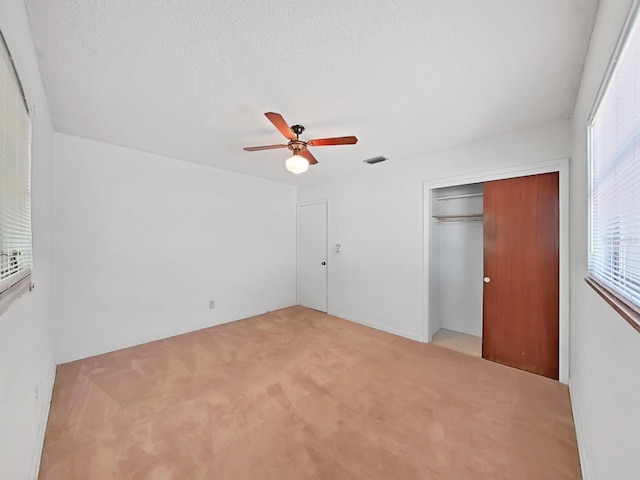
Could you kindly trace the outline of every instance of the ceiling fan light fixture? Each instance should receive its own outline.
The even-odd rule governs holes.
[[[285,165],[287,170],[292,173],[296,174],[300,174],[306,172],[309,167],[309,163],[307,159],[298,154],[294,154],[293,156],[286,160]]]

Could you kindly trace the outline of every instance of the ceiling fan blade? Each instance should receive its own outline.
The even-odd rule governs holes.
[[[251,152],[252,151],[257,151],[273,149],[286,148],[288,144],[278,144],[276,145],[259,146],[253,147],[244,147],[243,150]]]
[[[272,112],[268,112],[264,114],[272,123],[284,136],[290,140],[296,139],[296,136],[284,119],[280,114]]]
[[[307,142],[309,146],[320,146],[341,145],[356,144],[358,140],[355,136],[346,136],[344,137],[327,138],[310,140],[311,141]]]
[[[310,165],[313,165],[318,163],[314,156],[307,150],[305,149],[303,150],[301,150],[300,155],[304,157],[308,161]]]

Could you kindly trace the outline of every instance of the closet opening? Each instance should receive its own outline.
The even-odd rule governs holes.
[[[431,210],[430,275],[430,319],[433,344],[477,357],[482,356],[483,248],[483,183],[473,183],[431,190]]]

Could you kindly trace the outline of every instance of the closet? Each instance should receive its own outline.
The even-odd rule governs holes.
[[[434,343],[484,357],[489,360],[557,379],[559,372],[559,174],[555,172],[431,190],[431,216],[429,260],[429,320]]]

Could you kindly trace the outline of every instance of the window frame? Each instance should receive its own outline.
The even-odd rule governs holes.
[[[32,148],[32,137],[33,122],[31,110],[28,104],[27,98],[12,55],[2,31],[0,31],[0,48],[6,52],[8,62],[8,66],[12,73],[20,96],[25,109],[28,122],[28,133],[27,166],[28,170],[27,181],[29,185],[28,191],[29,203],[32,197],[31,188]],[[32,283],[33,263],[33,238],[31,233],[29,241],[30,245],[30,261],[28,269],[20,274],[16,274],[14,279],[4,289],[0,291],[0,314],[7,310],[11,303],[17,298],[21,296],[28,291],[32,291],[34,287]],[[32,233],[32,219],[29,213],[29,229]]]
[[[634,0],[622,30],[600,86],[587,122],[587,153],[588,175],[588,239],[587,262],[587,276],[584,281],[637,331],[640,332],[640,305],[634,304],[592,276],[588,266],[592,250],[592,221],[593,207],[592,203],[593,185],[593,123],[605,96],[612,83],[615,71],[626,45],[632,34],[640,36],[640,0]]]

